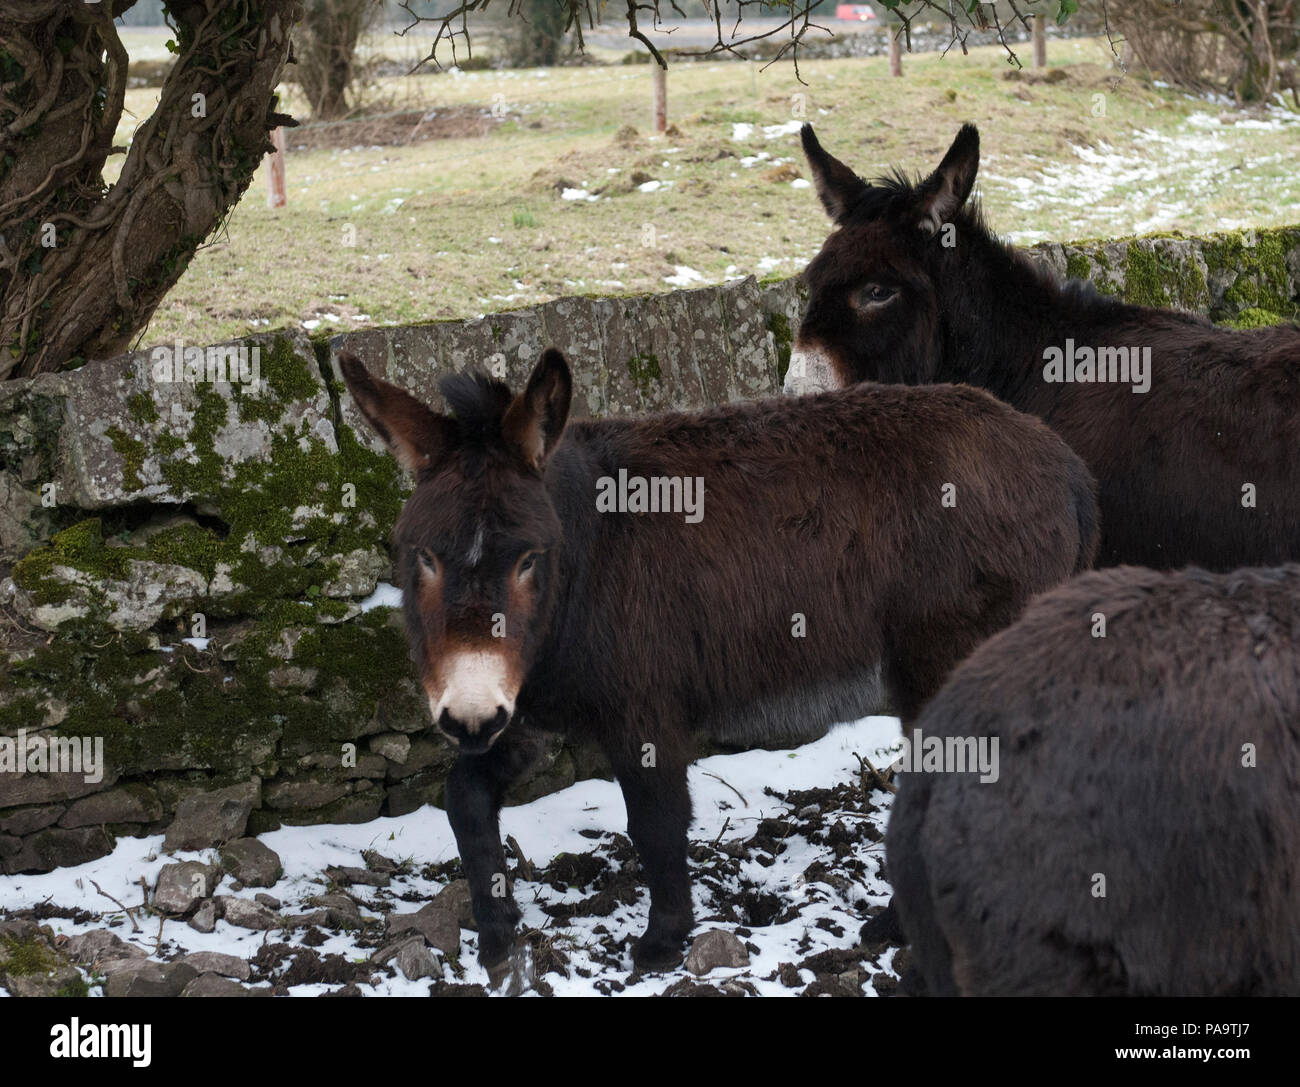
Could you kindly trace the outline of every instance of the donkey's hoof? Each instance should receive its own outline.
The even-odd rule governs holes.
[[[671,941],[647,935],[641,938],[633,949],[633,962],[637,972],[667,972],[675,969],[683,963],[682,941]]]
[[[509,956],[492,966],[486,967],[488,974],[490,987],[506,996],[518,996],[533,987],[535,982],[535,971],[531,947],[525,944],[514,949]]]

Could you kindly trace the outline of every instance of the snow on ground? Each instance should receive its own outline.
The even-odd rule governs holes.
[[[1195,206],[1237,186],[1250,192],[1260,184],[1253,171],[1281,159],[1281,155],[1261,156],[1250,139],[1250,133],[1300,130],[1300,114],[1272,107],[1262,119],[1236,110],[1215,114],[1198,111],[1185,118],[1171,135],[1149,128],[1131,130],[1122,148],[1103,141],[1092,147],[1071,145],[1072,160],[1051,163],[1034,174],[1009,175],[1001,173],[1001,156],[985,154],[979,176],[984,188],[1012,190],[1011,206],[1025,212],[1059,209],[1072,237],[1109,236],[1116,218],[1132,224],[1132,233],[1143,234],[1170,228],[1190,217]],[[1007,241],[1026,246],[1050,236],[1040,229],[1005,232]],[[1237,177],[1224,165],[1235,157],[1253,168]],[[1246,223],[1223,220],[1219,229],[1236,229]]]
[[[613,782],[593,779],[502,813],[502,839],[514,838],[523,857],[512,856],[512,877],[540,993],[652,995],[701,983],[737,992],[792,995],[801,991],[893,991],[895,946],[859,946],[859,930],[869,911],[886,903],[891,891],[881,877],[883,834],[892,793],[862,786],[860,756],[883,769],[898,751],[899,725],[896,718],[872,717],[834,728],[820,740],[793,750],[749,752],[705,758],[689,769],[694,815],[690,836],[697,935],[714,927],[736,934],[749,948],[750,964],[694,978],[681,967],[669,974],[635,975],[629,949],[648,921],[648,893],[636,872],[621,793]],[[71,935],[105,927],[164,962],[193,951],[218,951],[254,961],[253,984],[271,982],[294,996],[336,991],[348,980],[365,995],[419,995],[489,982],[476,960],[477,933],[464,928],[459,957],[441,962],[442,979],[409,981],[396,968],[369,964],[371,952],[392,942],[383,933],[383,916],[419,910],[459,874],[456,845],[443,810],[426,807],[408,815],[353,825],[289,827],[259,836],[283,860],[284,876],[269,890],[287,914],[310,911],[309,898],[340,889],[323,874],[328,866],[361,867],[364,849],[398,862],[398,873],[386,888],[352,885],[345,890],[361,908],[361,929],[256,932],[221,921],[206,935],[179,921],[143,916],[138,934],[105,895],[136,908],[164,865],[179,860],[218,861],[216,850],[164,855],[161,836],[120,839],[111,856],[42,875],[0,876],[0,912],[32,910],[58,934]],[[213,893],[251,899],[258,888],[235,889],[226,875]],[[291,981],[323,972],[329,980]]]
[[[681,288],[687,288],[705,283],[705,277],[695,269],[682,265],[675,265],[675,275],[662,277],[665,283]]]

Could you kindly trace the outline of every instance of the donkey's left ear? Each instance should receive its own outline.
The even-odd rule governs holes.
[[[548,348],[543,353],[532,373],[525,389],[510,405],[502,419],[502,433],[505,440],[517,450],[527,465],[540,472],[562,435],[570,408],[572,392],[572,379],[570,369],[562,353],[554,348]]]
[[[447,418],[436,413],[402,389],[372,376],[358,358],[345,351],[339,354],[340,367],[355,404],[369,424],[383,440],[399,463],[412,474],[417,474],[436,465],[452,445],[454,426]]]
[[[971,124],[964,124],[938,168],[918,188],[918,229],[931,236],[962,207],[971,193],[979,164],[979,136],[977,128]]]
[[[870,187],[848,167],[824,150],[815,135],[813,125],[805,123],[801,129],[801,141],[813,178],[818,195],[832,221],[841,226],[845,222],[853,207]]]

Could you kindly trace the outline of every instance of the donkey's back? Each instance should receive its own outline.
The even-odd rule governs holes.
[[[587,514],[567,530],[579,542],[583,569],[599,569],[599,576],[571,578],[570,613],[588,617],[577,637],[564,643],[574,659],[600,660],[601,675],[575,670],[587,696],[602,680],[619,700],[644,697],[724,739],[742,742],[803,735],[890,704],[909,719],[954,665],[982,639],[1011,622],[1031,597],[1090,565],[1097,536],[1094,484],[1082,461],[1043,424],[968,386],[861,386],[820,396],[733,405],[704,413],[573,425],[556,457],[552,488],[571,497],[592,491],[594,479],[696,478],[704,489],[697,523],[677,514]],[[612,656],[605,635],[616,617],[624,633]]]
[[[1300,570],[1291,565],[1214,575],[1193,569],[1170,575],[1130,566],[1085,575],[1034,602],[1019,622],[986,643],[961,665],[916,723],[924,737],[998,738],[998,780],[986,784],[970,773],[903,774],[886,841],[899,915],[926,990],[934,995],[1300,995]]]

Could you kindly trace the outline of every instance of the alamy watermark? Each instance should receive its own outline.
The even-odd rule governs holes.
[[[71,1017],[67,1024],[54,1024],[50,1029],[50,1042],[49,1053],[52,1058],[90,1058],[131,1059],[134,1067],[149,1067],[151,1063],[151,1024],[82,1023],[78,1017]]]
[[[898,773],[979,773],[981,783],[995,783],[999,778],[999,737],[951,736],[923,736],[921,729],[913,729],[910,737],[906,734],[902,739],[902,751],[891,767]]]
[[[647,477],[629,475],[626,469],[619,469],[618,477],[602,476],[597,481],[596,507],[598,512],[639,513],[682,513],[687,524],[697,524],[703,519],[704,477],[651,476]]]
[[[1064,348],[1053,345],[1044,349],[1043,380],[1049,383],[1132,383],[1134,393],[1149,392],[1151,381],[1151,347],[1101,346],[1095,348],[1088,346],[1077,346],[1072,338],[1067,338]]]
[[[20,728],[16,736],[0,736],[0,773],[81,773],[86,784],[96,784],[102,781],[104,772],[103,737],[30,736],[26,729]]]
[[[199,383],[256,385],[260,380],[260,346],[235,345],[199,346],[186,347],[180,340],[173,345],[158,346],[151,350],[150,370],[153,381],[157,383]]]

